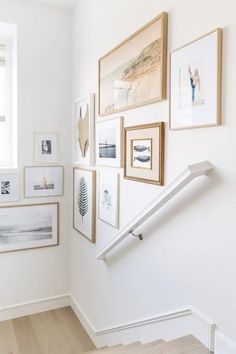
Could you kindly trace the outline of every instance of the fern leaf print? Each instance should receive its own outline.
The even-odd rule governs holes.
[[[86,180],[84,176],[82,176],[81,178],[80,176],[78,188],[77,203],[79,212],[82,218],[82,222],[85,215],[87,214],[88,210],[88,188]]]

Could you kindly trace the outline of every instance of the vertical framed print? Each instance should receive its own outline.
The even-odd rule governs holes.
[[[222,68],[222,29],[216,29],[216,30],[172,52],[170,58],[171,83],[170,84],[171,97],[170,104],[170,128],[174,130],[214,126],[219,125],[221,120],[221,90]]]
[[[152,103],[162,100],[166,98],[167,47],[167,37],[168,17],[167,13],[162,13],[102,57],[99,61],[99,115],[104,116]]]
[[[96,237],[96,171],[75,167],[73,171],[73,228],[79,233],[85,237],[93,243],[95,243]]]
[[[123,167],[123,117],[118,117],[111,119],[97,122],[96,129],[96,164],[101,166],[118,167]]]
[[[18,174],[0,174],[0,203],[9,202],[15,202],[20,200],[20,175]]]
[[[144,125],[125,127],[125,135],[124,139],[125,143],[125,160],[124,177],[127,179],[148,183],[160,185],[164,185],[164,168],[165,126],[164,122],[161,122]]]
[[[34,162],[38,164],[44,164],[57,163],[58,161],[58,133],[36,132],[34,134]]]
[[[98,215],[99,219],[112,226],[119,229],[119,179],[120,175],[117,173],[109,171],[100,171],[99,178],[99,190],[98,211]]]
[[[78,99],[74,101],[74,113],[73,136],[74,164],[82,165],[94,165],[94,152],[95,148],[94,143],[95,137],[94,133],[95,127],[95,94],[91,94],[86,97]]]

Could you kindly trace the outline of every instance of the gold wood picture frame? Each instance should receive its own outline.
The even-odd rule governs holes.
[[[99,74],[98,90],[99,94],[98,101],[98,112],[100,116],[104,116],[160,101],[166,98],[167,66],[167,55],[168,17],[167,13],[163,12],[125,40],[99,59],[99,66],[98,70]]]
[[[164,165],[165,143],[165,123],[162,122],[148,124],[128,127],[124,129],[124,178],[136,181],[160,185],[164,185]]]
[[[169,124],[171,130],[180,130],[216,126],[221,124],[222,75],[222,37],[223,33],[221,27],[198,38],[173,51],[170,55],[170,117]]]
[[[52,203],[30,204],[26,204],[6,206],[0,206],[0,213],[1,222],[0,231],[0,253],[4,253],[29,250],[30,249],[36,249],[57,246],[59,245],[59,204],[57,201]],[[8,244],[8,239],[12,241]]]
[[[73,228],[80,234],[89,240],[90,242],[95,243],[96,241],[96,172],[97,171],[78,167],[74,167],[73,170]]]

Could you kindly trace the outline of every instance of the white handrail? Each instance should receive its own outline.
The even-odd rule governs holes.
[[[135,230],[164,205],[195,178],[201,176],[206,175],[208,171],[212,170],[212,166],[209,161],[205,161],[191,165],[189,165],[184,172],[179,175],[170,185],[166,187],[164,191],[159,195],[145,208],[126,226],[122,229],[114,239],[95,257],[99,260],[104,259],[107,254],[112,250]]]

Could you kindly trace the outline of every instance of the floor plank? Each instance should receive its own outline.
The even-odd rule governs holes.
[[[16,339],[15,332],[12,321],[3,321],[5,322],[0,322],[0,354],[20,354],[19,348]]]
[[[31,324],[30,319],[29,316],[20,318],[12,320],[17,343],[19,348],[19,353],[22,354],[33,354],[31,353],[38,354],[42,354],[42,352],[40,351],[36,337],[33,331],[32,325]]]

